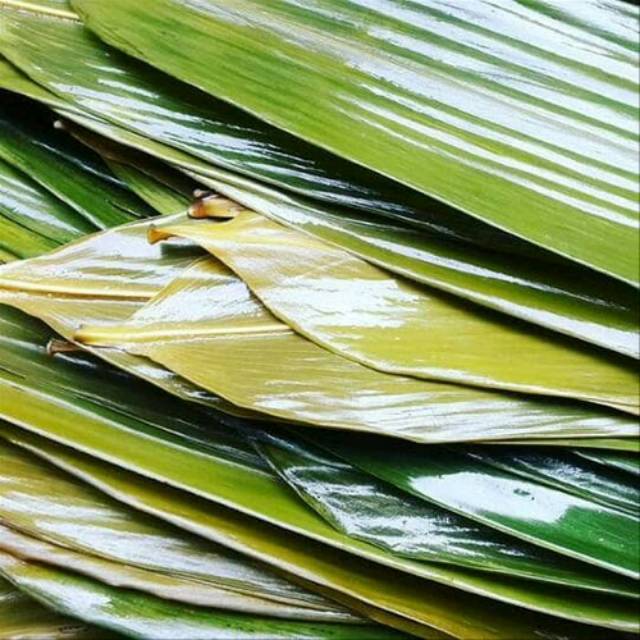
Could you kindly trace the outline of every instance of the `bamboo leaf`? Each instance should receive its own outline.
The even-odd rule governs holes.
[[[586,459],[606,467],[630,473],[636,476],[640,476],[640,459],[636,447],[635,451],[630,453],[619,451],[590,451],[580,449],[575,451],[576,454]]]
[[[382,605],[369,592],[364,601],[418,623],[430,625],[448,633],[458,627],[458,605],[451,609],[451,596],[445,586],[433,587],[432,581],[469,592],[464,597],[470,608],[466,614],[466,623],[477,629],[481,620],[486,622],[486,601],[470,594],[478,594],[501,601],[573,618],[577,608],[564,606],[555,593],[548,595],[548,588],[459,569],[400,558],[340,533],[309,511],[269,474],[248,460],[239,443],[233,440],[225,427],[214,435],[212,418],[205,423],[210,436],[207,448],[203,433],[196,441],[186,427],[176,430],[175,419],[165,418],[173,428],[162,427],[163,414],[147,410],[148,419],[143,421],[128,405],[116,404],[105,407],[104,390],[100,399],[93,398],[91,392],[80,398],[74,389],[56,382],[55,368],[52,363],[46,385],[41,376],[33,380],[23,372],[19,377],[0,370],[1,416],[24,428],[139,473],[275,525],[288,532],[294,532],[375,563],[374,575],[384,567],[397,569],[416,578],[403,578],[399,583],[403,593],[414,593],[404,608],[392,603],[402,601],[388,591],[389,576],[380,577],[391,600]],[[611,606],[615,609],[616,628],[628,628],[627,606],[607,601],[606,625],[611,621]],[[584,595],[576,605],[583,616],[603,618],[596,612],[603,602],[600,594],[594,611],[594,597]],[[497,632],[499,637],[513,638],[513,627],[509,632],[503,627]],[[518,624],[544,624],[542,620],[522,619],[518,616]],[[508,606],[502,614],[511,626],[513,619]],[[128,402],[145,402],[138,391]],[[355,570],[345,565],[344,570],[350,573]],[[425,609],[423,602],[429,602],[431,608]],[[400,579],[395,575],[390,582]]]
[[[140,569],[126,565],[108,561],[51,544],[0,525],[0,550],[28,562],[36,562],[72,571],[113,587],[135,590],[177,603],[202,606],[217,609],[292,620],[327,622],[363,622],[346,614],[316,611],[302,607],[289,606],[228,590],[201,585],[195,581]]]
[[[327,435],[314,440],[363,470],[389,482],[412,494],[506,533],[617,573],[634,577],[639,577],[637,562],[640,542],[634,533],[639,525],[637,517],[531,481],[477,461],[471,453],[440,449],[436,455],[426,456],[395,443],[354,440],[347,441],[341,436]]]
[[[562,490],[595,502],[636,515],[640,515],[640,486],[612,468],[606,469],[570,452],[536,448],[507,448],[498,450],[478,447],[469,450],[470,455],[484,463],[492,465],[509,472]]]
[[[79,640],[95,638],[96,629],[72,619],[58,615],[21,592],[4,579],[0,579],[0,637],[7,640],[17,638],[21,640],[40,640],[44,638],[51,640]]]
[[[490,388],[567,397],[604,404],[632,413],[640,412],[636,368],[628,360],[602,353],[548,333],[531,331],[531,327],[504,323],[496,316],[390,274],[341,250],[272,222],[251,212],[244,212],[228,223],[165,227],[159,237],[175,235],[189,239],[202,246],[238,274],[273,314],[309,339],[338,354],[385,372]],[[504,354],[517,354],[517,364]]]
[[[0,215],[7,219],[28,229],[33,232],[58,244],[66,243],[97,230],[76,212],[42,188],[27,176],[0,159]]]
[[[8,115],[4,106],[0,116],[2,125],[0,131],[0,157],[26,173],[65,203],[77,211],[95,228],[101,229],[152,215],[153,211],[115,178],[97,156],[93,156],[79,144],[72,145],[63,134],[55,133],[50,122],[37,121],[27,124],[26,119],[18,120],[9,108]]]
[[[3,523],[42,541],[39,545],[4,529],[0,529],[0,546],[13,555],[69,568],[115,586],[139,589],[166,598],[192,604],[292,619],[327,621],[355,621],[353,617],[334,603],[294,585],[258,564],[222,547],[204,541],[179,529],[120,505],[96,491],[75,482],[64,473],[5,443],[0,443],[0,454],[3,464],[3,480],[0,499],[0,514]],[[62,500],[66,508],[61,514],[58,506]]]
[[[148,0],[133,5],[126,0],[72,0],[89,27],[109,43],[250,112],[291,133],[413,187],[511,233],[634,285],[638,285],[637,202],[638,175],[637,134],[638,59],[635,35],[638,15],[621,11],[616,4],[563,5],[555,11],[542,2],[511,5],[482,1],[470,11],[454,2],[436,6],[325,1],[304,7],[290,0],[279,0],[266,5],[256,0],[232,0],[195,4],[185,0]],[[163,32],[172,34],[171,45],[156,35]],[[548,42],[561,41],[550,53]],[[589,47],[588,61],[580,52]]]
[[[33,562],[26,562],[0,551],[0,573],[36,599],[46,603],[57,611],[123,634],[128,637],[148,640],[173,639],[179,635],[204,640],[217,640],[225,634],[231,633],[239,639],[280,638],[356,639],[399,638],[407,636],[382,627],[296,622],[182,605],[137,592],[111,587],[72,572]]]
[[[397,555],[419,560],[448,563],[540,581],[546,581],[584,589],[602,589],[614,593],[611,573],[601,572],[588,572],[586,566],[546,552],[532,545],[518,544],[515,538],[510,538],[413,497],[367,474],[312,445],[297,440],[287,434],[286,438],[263,435],[258,439],[259,449],[277,472],[310,506],[334,527],[350,536],[384,548]],[[637,584],[633,581],[618,581],[617,594],[637,597]]]
[[[38,12],[39,1],[31,2],[29,7],[18,8],[5,0],[0,3],[3,17],[3,28],[0,32],[0,51],[30,77],[76,107],[151,139],[228,170],[235,171],[338,205],[354,207],[400,219],[445,235],[491,246],[516,248],[531,253],[526,245],[486,225],[472,221],[450,208],[310,145],[166,75],[121,54],[103,44],[77,20],[62,18]],[[90,69],[100,69],[99,77]],[[76,64],[79,58],[85,63],[81,66]]]
[[[467,246],[460,246],[434,235],[427,237],[410,229],[354,212],[332,209],[322,204],[287,195],[265,187],[257,191],[246,181],[224,172],[213,171],[205,164],[174,149],[125,131],[112,124],[65,111],[64,104],[61,112],[74,120],[127,144],[132,144],[161,157],[170,158],[185,168],[202,173],[201,179],[247,205],[285,224],[300,228],[394,271],[503,312],[628,355],[637,356],[637,299],[627,287],[620,286],[594,274],[590,275],[575,269],[560,270],[540,263],[524,264],[500,253],[491,253]],[[47,102],[61,111],[60,100],[33,84],[25,90],[25,79],[14,74],[4,84],[10,88]],[[603,303],[603,291],[606,291],[607,301]]]
[[[386,434],[419,442],[435,442],[535,436],[603,435],[613,427],[619,435],[633,435],[638,428],[634,420],[598,412],[582,406],[531,399],[496,392],[384,374],[336,355],[307,340],[273,317],[251,294],[243,282],[210,260],[200,260],[124,323],[100,324],[82,327],[75,335],[76,340],[89,345],[115,347],[153,360],[196,385],[224,398],[236,405],[295,422]],[[344,393],[344,380],[349,380],[349,394]],[[31,265],[28,270],[32,278],[35,271]]]
[[[374,602],[414,619],[430,619],[437,627],[447,629],[457,637],[473,639],[480,633],[485,637],[524,637],[529,633],[523,625],[533,623],[526,612],[521,610],[515,620],[503,608],[501,620],[489,623],[487,607],[476,611],[468,597],[459,593],[454,596],[456,604],[451,611],[452,619],[447,618],[451,603],[440,598],[447,593],[442,586],[428,594],[425,583],[413,582],[398,573],[390,574],[380,573],[336,549],[330,562],[324,562],[325,552],[314,542],[289,534],[279,543],[273,533],[273,528],[263,523],[249,522],[241,514],[223,510],[209,502],[192,497],[186,502],[184,494],[159,483],[152,482],[121,469],[116,474],[111,466],[21,430],[0,425],[3,435],[106,492],[120,500],[209,538],[229,544],[253,557],[259,557],[272,564],[295,572],[304,567],[304,576],[353,596],[362,601]],[[572,623],[570,629],[574,637],[591,636],[588,628]],[[490,611],[496,611],[504,606],[493,602]],[[562,633],[562,628],[556,621],[553,633]],[[369,615],[376,620],[381,613],[369,610]],[[462,618],[459,614],[461,605],[466,613]],[[416,618],[417,609],[423,612]],[[415,629],[417,635],[424,636]]]

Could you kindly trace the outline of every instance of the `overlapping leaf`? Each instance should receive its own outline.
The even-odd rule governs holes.
[[[27,562],[0,551],[0,573],[36,599],[45,602],[59,611],[133,638],[173,639],[179,635],[202,640],[217,640],[225,634],[244,639],[272,638],[278,640],[282,638],[340,639],[368,640],[407,637],[402,634],[377,626],[343,625],[299,622],[182,605],[139,592],[115,588],[73,572],[34,562]]]
[[[161,237],[171,234],[187,238],[199,244],[223,261],[246,282],[253,292],[276,316],[311,340],[341,355],[386,372],[507,390],[569,397],[608,405],[633,413],[640,411],[636,367],[624,358],[609,355],[547,333],[533,332],[532,327],[501,323],[493,314],[481,313],[477,307],[470,308],[459,301],[394,276],[343,251],[248,212],[225,224],[191,225],[187,228],[168,226],[163,229]]]
[[[274,155],[271,150],[281,137],[273,135],[263,157],[256,165],[251,156],[265,138],[251,134],[260,124],[247,128],[237,121],[225,135],[225,145],[209,144],[201,131],[186,133],[183,137],[162,133],[170,126],[188,127],[212,121],[222,127],[220,117],[207,117],[183,100],[186,89],[177,97],[164,95],[171,80],[163,76],[155,81],[143,78],[145,69],[133,66],[121,57],[108,56],[97,41],[91,41],[76,25],[21,13],[14,19],[50,29],[49,37],[60,29],[54,50],[58,53],[77,38],[73,52],[57,63],[60,71],[71,75],[70,83],[54,87],[73,101],[78,93],[88,97],[81,105],[102,116],[106,109],[116,121],[151,137],[145,138],[101,120],[71,112],[66,115],[104,134],[175,162],[214,180],[213,186],[261,212],[285,223],[302,228],[395,271],[507,313],[629,355],[638,355],[635,322],[637,302],[631,292],[593,274],[569,268],[568,272],[536,262],[529,266],[502,254],[460,247],[439,237],[444,217],[438,212],[434,236],[426,238],[417,233],[368,216],[335,208],[259,185],[212,167],[192,156],[157,141],[179,145],[188,139],[187,152],[196,152],[200,143],[211,153],[226,152],[226,144],[232,145],[231,164],[219,157],[202,156],[215,163],[268,179],[259,169],[273,165],[276,179],[299,173],[301,167],[314,166],[314,162],[297,157],[299,144]],[[116,69],[121,61],[125,68],[116,73],[118,86],[103,84],[69,92],[71,86],[81,86],[95,79],[77,69],[69,60],[71,54],[74,61],[80,47],[86,55],[99,55],[95,63],[104,72],[108,65]],[[55,105],[61,100],[34,85],[25,88],[25,80],[14,73],[4,85]],[[316,180],[313,195],[321,197],[328,185],[335,191],[325,196],[334,201],[344,191],[336,186],[336,161],[326,163],[332,176]],[[40,50],[40,61],[32,72],[45,74],[52,63],[51,50]],[[38,32],[29,43],[21,43],[28,48],[39,48],[47,41],[46,34]],[[21,28],[11,46],[14,58],[20,51]],[[294,158],[289,174],[277,168],[279,162],[287,162]],[[130,78],[131,89],[124,96],[123,75]],[[174,114],[168,121],[157,117],[158,110]],[[228,141],[240,132],[248,136],[234,144]],[[474,229],[472,240],[479,242],[484,236]],[[223,116],[232,118],[236,112],[225,107]],[[52,87],[54,78],[37,76]],[[30,62],[20,57],[20,64],[31,69]],[[432,207],[426,202],[418,210],[429,211]],[[98,110],[95,95],[104,96]],[[125,101],[130,106],[125,111],[117,107]],[[156,107],[144,101],[159,101]],[[41,61],[46,54],[47,65]]]
[[[471,9],[450,1],[438,6],[327,0],[304,6],[293,0],[278,0],[266,6],[256,0],[228,0],[197,4],[184,0],[148,0],[133,4],[125,0],[72,0],[90,28],[113,45],[313,143],[420,190],[509,232],[628,282],[638,285],[637,202],[638,187],[637,122],[637,12],[590,1],[587,13],[569,3],[551,9],[541,0],[532,4],[479,2]],[[156,37],[160,31],[173,34],[170,40]],[[586,46],[591,54],[587,61],[580,53]],[[550,54],[548,42],[559,42]]]
[[[576,404],[557,403],[380,373],[336,355],[307,340],[273,317],[250,294],[243,282],[211,261],[202,261],[170,284],[150,303],[135,313],[129,322],[85,326],[74,336],[85,344],[124,347],[130,352],[150,358],[200,387],[219,395],[239,406],[293,421],[382,433],[424,442],[503,439],[530,436],[554,437],[616,434],[633,436],[638,429],[634,420]],[[14,268],[10,279],[5,276],[0,283],[12,282],[15,289],[24,278]],[[33,262],[26,270],[33,278],[37,271]],[[4,295],[3,299],[15,304],[15,298]],[[349,380],[349,391],[345,392],[343,380]],[[237,364],[232,370],[227,365],[231,360]],[[366,400],[376,397],[375,403]]]
[[[410,493],[501,531],[624,575],[639,577],[637,559],[640,552],[640,541],[636,535],[639,524],[638,516],[590,501],[576,495],[545,486],[477,460],[472,453],[441,449],[434,455],[424,455],[400,444],[377,441],[346,440],[341,436],[331,435],[318,440],[331,450],[358,467],[391,483]]]
[[[294,585],[237,554],[118,504],[98,492],[73,481],[64,473],[7,444],[0,443],[0,455],[3,465],[3,479],[0,498],[0,521],[27,534],[59,546],[60,550],[37,547],[10,535],[10,531],[0,531],[0,546],[11,553],[73,569],[118,586],[128,586],[187,603],[293,619],[334,621],[353,620],[344,610],[327,600]],[[62,513],[58,507],[61,501],[66,505]]]
[[[6,580],[0,578],[0,637],[4,639],[19,638],[23,640],[39,640],[45,637],[49,640],[89,640],[94,639],[97,629],[76,620],[62,616],[53,612],[14,587]]]

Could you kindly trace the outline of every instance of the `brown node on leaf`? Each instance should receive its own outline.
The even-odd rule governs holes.
[[[81,347],[74,343],[63,339],[51,338],[46,345],[46,352],[48,356],[54,356],[59,353],[77,352],[82,351]]]
[[[218,195],[200,191],[198,191],[193,194],[201,194],[189,208],[188,213],[190,217],[200,219],[204,218],[231,219],[235,218],[241,211],[246,210],[243,206],[236,202]]]

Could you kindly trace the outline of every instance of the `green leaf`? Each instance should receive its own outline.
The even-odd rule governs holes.
[[[0,159],[0,215],[29,230],[58,244],[64,244],[96,230],[95,226],[89,223],[75,211],[56,198],[26,175]]]
[[[24,172],[81,215],[96,229],[124,223],[140,217],[146,217],[155,213],[114,177],[100,159],[78,144],[72,144],[68,136],[53,129],[51,122],[41,121],[39,117],[30,122],[26,119],[18,119],[12,108],[7,111],[3,108],[0,112],[0,157]]]
[[[590,451],[580,449],[575,451],[576,454],[586,459],[606,467],[630,473],[636,476],[640,476],[640,457],[637,451],[638,447],[636,447],[635,452],[631,453],[615,451]]]
[[[491,252],[415,231],[372,216],[344,210],[338,211],[296,196],[289,196],[255,184],[224,181],[195,173],[196,177],[248,207],[292,228],[302,231],[400,275],[509,315],[632,357],[638,357],[637,316],[638,298],[632,289],[597,274],[568,266],[548,265],[530,260],[524,261],[499,252]]]
[[[607,469],[569,451],[539,448],[514,448],[508,447],[504,449],[474,447],[468,451],[475,459],[512,473],[559,489],[615,509],[619,509],[640,516],[640,485],[625,475],[612,468]]]
[[[606,598],[606,614],[602,615],[603,595],[583,595],[569,606],[546,586],[434,564],[401,558],[338,532],[309,510],[271,475],[255,464],[225,424],[217,424],[213,416],[207,416],[198,432],[197,423],[180,424],[161,403],[162,395],[152,400],[127,379],[123,381],[124,393],[109,392],[100,376],[87,377],[85,368],[72,367],[72,361],[48,360],[48,375],[31,373],[25,364],[17,376],[8,370],[0,372],[0,392],[4,402],[0,407],[2,417],[31,431],[154,479],[274,525],[287,532],[285,546],[290,546],[293,532],[305,536],[303,548],[321,561],[326,552],[309,552],[312,539],[329,546],[334,559],[338,549],[346,551],[351,558],[343,557],[336,561],[343,573],[339,582],[341,593],[356,594],[358,600],[419,624],[426,624],[455,635],[468,624],[474,629],[471,638],[477,637],[477,628],[487,629],[488,636],[510,638],[530,635],[531,626],[548,625],[544,619],[524,617],[505,604],[491,604],[494,618],[487,620],[486,597],[574,619],[588,617],[615,628],[629,628],[628,606]],[[465,606],[465,621],[459,621],[459,606]],[[530,631],[514,631],[513,624],[525,626]],[[31,347],[26,360],[36,360]],[[4,355],[5,368],[12,364]],[[100,394],[92,393],[94,383]],[[306,569],[301,577],[310,579]],[[345,575],[351,576],[345,588]],[[379,576],[373,588],[370,581]],[[494,628],[489,634],[487,622]]]
[[[357,599],[351,604],[374,603],[414,619],[430,620],[431,624],[449,631],[456,637],[474,639],[481,633],[483,638],[506,637],[529,637],[536,623],[525,610],[519,610],[516,619],[499,603],[485,604],[476,609],[471,598],[461,593],[454,594],[441,586],[429,592],[425,583],[413,581],[399,573],[380,572],[371,566],[337,550],[332,550],[330,562],[325,561],[326,550],[314,542],[290,533],[284,537],[277,534],[274,528],[192,496],[187,499],[184,493],[120,469],[117,473],[111,466],[22,430],[0,425],[3,435],[124,502],[174,523],[181,527],[235,548],[247,554],[294,573],[304,570],[304,576],[316,583],[350,594]],[[591,636],[587,628],[574,623],[564,631],[572,637]],[[556,622],[538,617],[538,624],[553,624],[553,633],[562,633],[562,627]],[[380,620],[380,611],[369,610],[370,617]],[[490,612],[501,615],[500,619],[490,619]],[[454,606],[441,596],[453,597]],[[385,623],[398,624],[397,618],[390,622],[387,618]],[[465,616],[459,615],[462,606]],[[413,630],[417,635],[424,636],[417,630]]]
[[[280,618],[290,620],[345,623],[363,623],[360,619],[338,611],[331,604],[325,612],[301,606],[289,605],[226,589],[200,584],[196,581],[145,570],[106,560],[51,544],[0,525],[0,550],[29,562],[36,562],[73,571],[102,583],[118,588],[135,590],[177,603],[201,606],[247,614]]]
[[[539,263],[525,264],[504,255],[456,245],[440,238],[444,216],[438,215],[434,236],[430,237],[349,211],[332,209],[320,203],[289,196],[263,187],[258,195],[243,188],[239,193],[229,194],[249,206],[284,223],[305,229],[392,270],[501,311],[629,355],[637,355],[636,316],[637,298],[623,286],[617,286],[603,278],[573,269],[565,271]],[[209,173],[207,165],[174,149],[158,144],[156,140],[178,145],[183,138],[158,134],[167,128],[167,120],[157,118],[149,129],[150,105],[140,104],[141,97],[135,86],[151,86],[144,92],[145,100],[158,99],[155,110],[170,111],[166,91],[171,82],[161,74],[145,80],[150,71],[104,53],[94,62],[103,70],[110,65],[117,71],[118,87],[123,91],[123,74],[131,80],[131,90],[122,95],[106,93],[98,111],[92,99],[81,104],[101,115],[110,104],[124,101],[138,105],[145,118],[132,124],[133,111],[114,109],[113,119],[154,139],[135,138],[114,126],[70,113],[65,114],[89,127],[101,127],[101,132],[181,163],[203,173]],[[224,107],[219,115],[193,112],[193,105],[204,101],[194,99],[187,105],[174,90],[171,101],[181,126],[188,127],[191,122],[210,122],[212,127],[223,127],[226,144],[232,144],[233,154],[222,161],[217,155],[228,147],[212,143],[204,146],[215,156],[202,155],[207,160],[269,179],[256,171],[271,164],[297,156],[300,144],[288,145],[275,158],[270,150],[282,137],[267,129],[261,140],[270,139],[269,145],[261,143],[254,132],[263,126],[257,121],[250,128],[232,120],[237,113]],[[85,47],[87,55],[99,55],[101,47],[78,28],[64,21],[45,22],[20,14],[34,28],[48,26],[45,34],[38,32],[29,46],[40,46],[58,27],[64,35],[55,39],[57,52],[75,42],[75,50],[67,55],[75,58],[78,47]],[[324,162],[330,172],[315,185],[316,189],[336,188],[336,162]],[[57,105],[54,96],[32,84],[26,94]],[[266,156],[258,164],[250,157],[238,164],[243,151],[264,148]],[[192,145],[184,148],[191,153],[203,138],[202,131],[184,134]],[[14,73],[6,86],[25,93],[25,80]],[[313,166],[313,161],[297,158],[288,176],[300,171],[300,166]],[[51,63],[51,49],[46,49],[47,65],[42,62],[31,73],[44,72]],[[67,59],[59,62],[66,73],[81,72]],[[78,99],[66,86],[54,86],[72,101]],[[105,84],[87,89],[88,96],[107,91]],[[81,73],[73,81],[81,84],[95,80]],[[371,191],[380,180],[368,180],[372,184],[359,190],[364,194]],[[54,82],[48,74],[38,79],[52,86]],[[433,209],[426,203],[416,208],[421,211]],[[280,179],[283,173],[282,168],[275,172],[276,182]],[[397,196],[395,192],[391,197],[397,210]],[[602,291],[606,291],[607,301],[603,304]],[[475,230],[472,237],[478,242],[479,234]],[[348,204],[357,205],[362,196]],[[248,139],[238,138],[241,131]],[[14,57],[18,45],[13,42]],[[30,66],[26,60],[20,59],[23,65]]]
[[[257,300],[253,299],[245,283],[208,258],[193,265],[127,321],[108,323],[108,319],[80,328],[73,339],[91,346],[106,346],[149,358],[203,389],[220,396],[238,406],[296,422],[391,435],[420,442],[505,439],[511,437],[553,437],[608,434],[613,430],[619,435],[634,435],[638,427],[633,419],[581,405],[535,399],[381,373],[341,357],[307,340],[273,317]],[[0,284],[20,289],[23,277],[19,269],[2,268]],[[26,269],[29,278],[37,277],[34,260]],[[13,298],[4,295],[2,299],[15,305]],[[208,223],[192,226],[209,229]],[[166,232],[158,228],[156,239]],[[344,381],[348,381],[349,393],[345,393]],[[65,269],[65,278],[73,274]]]
[[[228,174],[212,172],[218,176],[213,185],[245,204],[284,223],[309,232],[394,271],[506,313],[628,355],[637,356],[637,299],[628,288],[616,285],[604,278],[569,268],[561,270],[539,263],[523,264],[501,253],[492,253],[450,242],[435,235],[429,237],[371,216],[330,208],[320,203],[286,195],[265,187],[251,191],[248,182]],[[128,144],[133,144],[204,174],[204,181],[212,173],[206,165],[173,149],[122,130],[116,126],[67,112],[68,117]],[[59,107],[61,101],[32,83],[26,91],[25,80],[14,72],[4,85]],[[218,182],[222,178],[233,181],[234,186]],[[256,147],[255,140],[243,146]],[[608,299],[603,302],[603,291]]]
[[[22,640],[40,640],[45,637],[49,640],[90,640],[95,639],[97,630],[75,620],[62,616],[51,611],[17,589],[7,581],[0,577],[0,637],[4,639],[18,638]]]
[[[15,555],[71,569],[112,585],[142,590],[166,598],[186,603],[291,619],[326,621],[355,621],[353,617],[334,603],[294,585],[260,565],[218,545],[214,545],[159,520],[123,506],[93,489],[75,481],[64,472],[7,443],[0,442],[0,458],[3,464],[3,479],[0,496],[0,514],[3,523],[44,543],[21,540],[9,530],[0,530],[0,547]],[[64,512],[58,508],[61,502],[65,504]]]
[[[412,494],[464,516],[519,538],[623,575],[639,577],[637,559],[640,554],[640,541],[635,534],[640,520],[636,517],[568,493],[554,489],[475,460],[473,454],[439,448],[436,455],[427,455],[396,442],[355,439],[346,440],[342,435],[323,435],[312,439],[352,464]]]
[[[567,257],[637,286],[639,255],[637,232],[638,159],[637,154],[638,60],[636,42],[637,12],[631,15],[614,4],[563,4],[560,10],[549,10],[543,1],[500,7],[486,0],[474,4],[473,11],[451,2],[443,6],[327,0],[304,6],[292,1],[225,0],[215,3],[192,3],[186,0],[146,0],[133,4],[127,0],[72,0],[88,26],[109,43],[250,112],[276,126],[428,194],[477,218]],[[157,33],[171,33],[171,38],[157,38]]]
[[[367,474],[312,445],[299,441],[287,434],[286,438],[263,435],[258,441],[259,449],[277,472],[297,493],[308,504],[334,527],[352,537],[363,540],[403,557],[426,561],[447,563],[539,581],[561,584],[575,588],[602,590],[638,598],[636,581],[616,579],[616,587],[610,573],[587,569],[587,565],[564,558],[482,526],[437,506],[431,505]]]
[[[34,598],[62,613],[123,634],[128,637],[148,640],[173,639],[177,637],[198,638],[202,640],[218,640],[226,634],[241,639],[280,638],[341,639],[368,640],[407,637],[382,627],[298,622],[182,605],[130,590],[115,588],[71,572],[34,562],[27,562],[0,551],[0,573]]]
[[[39,255],[48,252],[57,247],[57,243],[11,220],[0,215],[0,249],[8,253],[9,257],[13,256],[13,259],[23,259]]]
[[[36,81],[76,107],[151,139],[173,147],[214,165],[254,177],[337,205],[350,206],[393,217],[448,236],[495,247],[514,248],[527,254],[532,250],[508,235],[474,221],[450,208],[310,145],[166,75],[121,54],[103,44],[77,21],[57,18],[38,11],[38,2],[31,2],[29,7],[14,7],[4,0],[0,2],[3,18],[3,28],[0,32],[0,51],[19,68]],[[98,76],[91,69],[101,69]]]
[[[546,332],[536,332],[529,326],[503,322],[502,318],[428,288],[401,279],[342,250],[277,224],[251,212],[244,212],[228,222],[162,228],[161,237],[177,235],[199,244],[234,271],[275,316],[312,341],[340,355],[384,372],[497,389],[565,397],[603,404],[632,413],[640,412],[636,368],[627,358],[613,356]],[[517,362],[512,359],[504,354],[517,354]]]

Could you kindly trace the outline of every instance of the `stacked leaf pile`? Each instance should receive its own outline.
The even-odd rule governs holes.
[[[404,638],[484,640],[629,638],[640,632],[640,463],[639,414],[638,8],[613,0],[0,0],[0,302],[0,639],[135,638],[178,640],[388,640]]]

